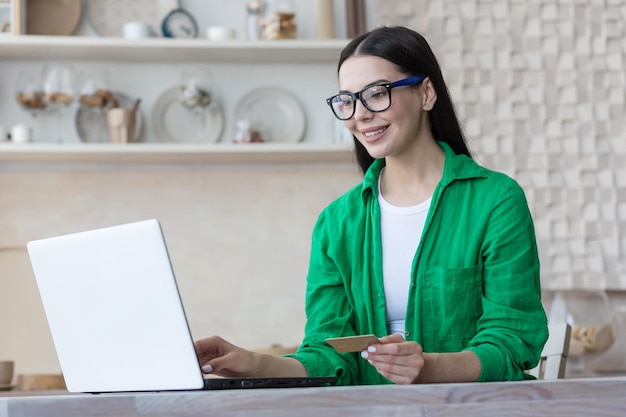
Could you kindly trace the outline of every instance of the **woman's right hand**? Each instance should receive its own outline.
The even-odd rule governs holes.
[[[257,366],[255,358],[256,354],[232,344],[218,336],[212,336],[195,341],[194,344],[200,365],[204,373],[209,374],[213,374],[225,377],[242,377],[255,376],[255,371]]]
[[[194,342],[195,349],[198,357],[199,363],[204,373],[227,377],[306,377],[308,373],[305,367],[296,359],[289,357],[281,357],[249,351],[232,344],[218,336],[211,336]]]

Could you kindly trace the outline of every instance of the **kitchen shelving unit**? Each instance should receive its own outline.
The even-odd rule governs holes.
[[[165,63],[173,61],[252,64],[257,63],[334,63],[348,40],[338,40],[214,41],[203,39],[184,40],[159,38],[140,40],[100,37],[11,35],[0,37],[0,60],[40,61],[45,60],[88,60],[114,62]],[[152,143],[122,144],[22,144],[0,143],[0,162],[11,163],[76,163],[126,163],[241,162],[245,163],[304,162],[339,162],[352,160],[352,151],[346,145],[304,143],[286,144],[161,144]]]

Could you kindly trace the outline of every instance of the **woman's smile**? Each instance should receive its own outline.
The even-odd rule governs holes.
[[[368,143],[372,143],[377,141],[387,132],[388,126],[381,127],[374,127],[361,130],[360,131],[364,139]]]

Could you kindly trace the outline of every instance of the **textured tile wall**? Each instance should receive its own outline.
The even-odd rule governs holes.
[[[602,287],[626,289],[626,136],[624,132],[625,118],[626,2],[619,0],[379,0],[377,13],[378,24],[408,26],[422,33],[428,40],[439,59],[450,90],[476,156],[484,165],[506,172],[517,180],[526,191],[535,222],[542,266],[543,285],[547,287]]]

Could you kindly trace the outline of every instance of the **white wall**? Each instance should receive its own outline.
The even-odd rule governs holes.
[[[56,372],[58,366],[24,245],[28,240],[149,218],[158,218],[162,224],[194,337],[219,334],[247,347],[267,347],[275,343],[291,346],[300,343],[304,324],[304,288],[308,262],[311,229],[320,210],[356,182],[359,176],[353,164],[289,165],[235,165],[230,166],[152,166],[140,168],[113,165],[98,168],[56,169],[13,169],[0,171],[0,248],[18,250],[0,250],[0,357],[17,359],[18,372]]]

